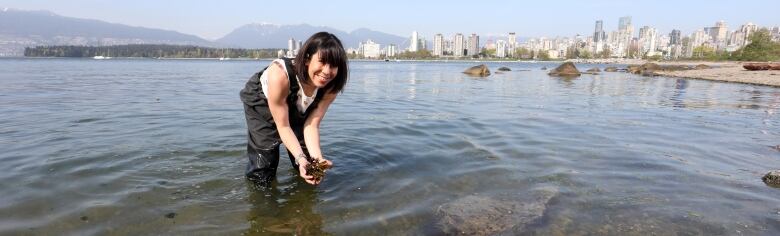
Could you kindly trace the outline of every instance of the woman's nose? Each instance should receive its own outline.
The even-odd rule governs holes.
[[[324,64],[322,71],[323,73],[330,74],[332,70],[331,66],[326,64],[325,66]]]

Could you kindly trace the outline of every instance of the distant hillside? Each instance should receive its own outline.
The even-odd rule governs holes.
[[[93,46],[39,46],[32,48],[26,48],[24,56],[29,57],[87,57],[91,58],[96,56],[109,57],[134,57],[157,58],[219,58],[223,59],[228,58],[277,58],[277,49],[246,49],[214,48],[193,46],[177,45],[164,45],[142,44],[134,45]]]
[[[346,48],[357,48],[359,43],[368,39],[383,45],[392,44],[399,45],[399,48],[406,47],[408,39],[400,36],[384,33],[363,28],[356,30],[350,33],[332,28],[320,26],[312,26],[307,24],[295,25],[254,24],[253,24],[249,24],[240,27],[215,42],[235,47],[250,48],[287,48],[287,43],[290,38],[303,41],[316,32],[325,31],[335,34],[342,42]]]
[[[84,19],[60,16],[47,11],[24,11],[9,9],[3,9],[0,13],[0,56],[20,56],[24,51],[24,47],[30,47],[44,45],[87,45],[94,46],[132,44],[165,44],[211,46],[217,46],[213,42],[194,36],[173,31],[130,26],[105,22],[97,20]]]

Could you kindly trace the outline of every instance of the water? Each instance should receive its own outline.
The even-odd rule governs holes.
[[[773,147],[780,144],[780,88],[613,73],[568,79],[550,78],[539,68],[556,64],[488,63],[492,70],[503,65],[515,70],[479,79],[459,73],[476,62],[351,62],[351,81],[329,111],[322,125],[323,153],[335,163],[320,186],[309,186],[300,180],[283,157],[274,187],[259,190],[244,180],[246,127],[238,92],[251,74],[269,62],[265,61],[33,59],[0,59],[0,224],[0,234],[79,234],[232,234],[443,234],[438,207],[472,195],[512,202],[515,197],[541,186],[556,188],[558,193],[546,204],[542,215],[526,226],[505,231],[511,234],[588,234],[639,235],[654,234],[717,235],[780,235],[780,190],[764,185],[759,178],[771,169],[780,169],[780,152]],[[595,65],[580,65],[581,71]]]

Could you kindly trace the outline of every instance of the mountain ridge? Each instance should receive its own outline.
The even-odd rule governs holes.
[[[244,24],[217,40],[208,40],[195,35],[187,34],[176,31],[113,23],[95,19],[89,19],[63,16],[47,10],[38,10],[32,11],[7,8],[0,8],[0,56],[22,56],[25,47],[30,47],[50,45],[105,46],[131,44],[157,44],[188,45],[208,47],[265,48],[286,48],[289,38],[302,41],[306,39],[316,32],[325,31],[333,33],[340,38],[345,48],[357,48],[360,43],[369,39],[382,45],[395,44],[402,48],[408,46],[408,38],[369,29],[364,27],[348,32],[325,26],[315,26],[307,24],[288,25],[267,23],[267,22]]]

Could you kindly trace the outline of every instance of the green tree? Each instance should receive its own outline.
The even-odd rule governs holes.
[[[612,53],[610,49],[605,47],[599,54],[598,52],[598,57],[601,58],[610,58]]]
[[[539,50],[537,53],[537,58],[541,60],[550,60],[550,58],[549,53],[545,50]]]
[[[515,51],[515,56],[519,58],[525,59],[529,59],[533,57],[532,53],[529,49],[525,48],[517,48]]]
[[[715,49],[705,45],[700,46],[696,47],[693,50],[693,58],[702,59],[712,57],[715,53]]]
[[[591,59],[592,57],[592,55],[590,51],[588,50],[580,50],[579,53],[579,58],[587,59]]]
[[[483,49],[485,50],[481,53],[485,53],[483,54],[489,57],[495,57],[496,55],[496,49]]]
[[[731,59],[746,61],[775,61],[780,60],[780,43],[774,42],[772,41],[772,37],[770,33],[767,29],[763,28],[753,33],[750,37],[750,44],[732,54]]]

